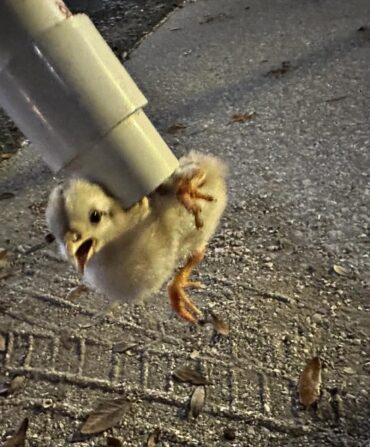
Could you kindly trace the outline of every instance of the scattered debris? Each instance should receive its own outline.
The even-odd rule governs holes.
[[[236,433],[234,429],[230,428],[225,428],[224,433],[223,431],[223,436],[225,440],[230,441],[234,441],[236,438]]]
[[[338,102],[347,98],[348,95],[342,95],[344,96],[340,96],[332,98],[325,100],[326,103],[331,103]]]
[[[55,241],[55,236],[53,234],[49,233],[47,234],[46,234],[44,238],[45,239],[45,243],[46,242],[49,244]]]
[[[9,254],[8,250],[4,249],[5,248],[0,248],[0,269],[7,267],[9,264],[8,256]]]
[[[139,346],[139,343],[130,343],[126,341],[116,342],[112,347],[112,352],[115,353],[124,353],[130,350]]]
[[[356,371],[351,367],[345,367],[342,369],[345,374],[349,374],[351,375],[356,373]]]
[[[0,248],[0,280],[1,280],[5,279],[14,274],[14,269],[11,269],[10,256],[10,255],[9,251],[3,248]]]
[[[361,33],[366,40],[370,40],[370,27],[365,25],[358,28],[357,31]]]
[[[0,396],[6,396],[8,394],[10,383],[8,382],[2,382],[4,383],[0,383]]]
[[[82,426],[80,430],[81,434],[95,434],[101,432],[110,428],[114,426],[120,422],[122,418],[124,413],[128,410],[129,404],[126,399],[122,398],[117,398],[119,399],[106,400],[99,402],[95,410],[93,410],[86,421]]]
[[[255,112],[250,112],[252,113],[243,113],[245,114],[240,113],[232,114],[230,122],[233,123],[244,123],[252,120],[255,118],[256,114]]]
[[[10,383],[9,394],[13,393],[17,391],[24,386],[25,378],[24,376],[15,376]]]
[[[40,216],[45,214],[45,210],[47,205],[47,202],[45,201],[36,201],[29,205],[28,208],[31,212],[33,215]]]
[[[10,199],[16,196],[14,195],[16,194],[9,192],[2,192],[4,193],[0,193],[0,200],[5,200]]]
[[[275,69],[271,69],[265,76],[270,76],[279,77],[285,74],[292,69],[291,65],[289,61],[283,61],[281,64],[281,66]]]
[[[202,24],[207,24],[216,21],[222,21],[233,18],[231,16],[224,13],[219,13],[220,14],[218,14],[214,16],[207,15],[209,16],[205,16],[204,20],[200,21],[199,24],[204,25]]]
[[[149,435],[146,443],[146,447],[156,447],[159,441],[160,436],[161,432],[159,428],[158,427],[150,434]]]
[[[146,349],[151,346],[161,341],[163,339],[160,337],[149,341],[146,340],[148,339],[143,339],[139,342],[134,342],[131,338],[128,340],[123,340],[115,342],[109,350],[110,350],[114,353],[124,353],[138,348],[139,349]]]
[[[49,233],[44,237],[44,241],[37,244],[36,244],[27,250],[26,250],[24,254],[27,255],[28,255],[35,252],[45,248],[55,240],[55,237],[50,233]]]
[[[23,447],[25,446],[26,434],[28,428],[29,422],[28,418],[25,418],[19,427],[9,440],[7,440],[3,446],[4,447]]]
[[[214,328],[216,332],[223,336],[228,336],[230,332],[230,330],[229,325],[215,314],[212,311],[211,313],[212,323]]]
[[[4,352],[6,349],[6,340],[4,336],[0,334],[0,352]]]
[[[122,442],[118,439],[113,437],[108,437],[107,440],[107,446],[110,447],[123,447],[123,446]]]
[[[348,270],[343,267],[339,265],[333,265],[333,271],[337,274],[341,276],[347,276],[351,273]]]
[[[190,415],[195,418],[197,418],[201,412],[204,406],[205,402],[205,397],[206,395],[204,386],[199,386],[197,387],[196,387],[192,395],[190,403]]]
[[[0,273],[0,281],[8,278],[17,274],[18,273],[20,273],[20,270],[16,271],[9,270],[5,270],[1,272]]]
[[[181,130],[183,130],[187,128],[188,127],[184,124],[180,122],[178,122],[168,128],[167,131],[170,134],[175,134]]]
[[[197,371],[186,366],[184,366],[176,369],[173,373],[173,375],[178,381],[192,384],[193,385],[205,385],[208,383],[206,378],[200,373]]]
[[[45,235],[44,240],[44,241],[37,244],[36,244],[27,250],[26,250],[24,254],[27,255],[28,255],[46,247],[50,244],[55,241],[55,237],[50,233],[49,233]]]
[[[72,288],[67,294],[65,299],[71,301],[75,300],[80,297],[83,293],[87,293],[89,290],[89,289],[86,285],[82,284],[80,284],[77,286]]]
[[[6,397],[20,389],[23,385],[25,380],[25,376],[17,376],[12,379],[12,380],[1,383],[0,384],[0,396],[6,396]]]
[[[298,386],[299,390],[299,402],[307,408],[313,404],[318,400],[320,396],[321,376],[321,363],[319,357],[315,357],[308,361],[300,377]]]
[[[15,155],[15,152],[5,152],[1,154],[1,160],[7,160],[11,158],[11,157]]]
[[[200,353],[199,351],[195,350],[190,353],[190,358],[194,360],[195,359],[199,357]]]
[[[72,348],[73,344],[72,333],[67,329],[62,329],[60,333],[60,339],[61,343],[66,350],[70,350]]]
[[[205,18],[205,20],[199,22],[199,24],[202,24],[200,25],[210,23],[215,20],[215,17],[213,16],[209,16]]]
[[[124,61],[129,60],[130,58],[130,53],[127,51],[123,51],[121,54],[121,60]]]

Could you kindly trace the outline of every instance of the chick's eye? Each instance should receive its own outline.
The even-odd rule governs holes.
[[[96,210],[92,210],[90,213],[89,218],[91,223],[96,224],[100,222],[101,218],[101,214],[100,212]]]

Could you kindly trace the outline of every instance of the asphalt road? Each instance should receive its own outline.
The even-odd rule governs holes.
[[[102,446],[113,433],[126,446],[141,446],[154,428],[161,427],[162,446],[369,446],[369,386],[370,382],[369,319],[369,225],[369,120],[370,42],[368,33],[370,4],[367,0],[273,0],[201,0],[187,3],[142,42],[125,65],[150,101],[147,112],[178,156],[193,148],[222,156],[230,165],[230,201],[220,228],[197,275],[208,287],[194,294],[194,300],[205,310],[213,310],[230,324],[230,336],[215,338],[211,326],[191,328],[177,320],[170,312],[165,289],[146,306],[121,306],[103,314],[107,299],[91,292],[74,299],[66,295],[79,281],[73,270],[60,260],[53,245],[28,253],[46,234],[43,211],[48,194],[55,181],[33,151],[26,147],[0,165],[0,191],[15,194],[1,203],[0,245],[9,250],[12,263],[2,281],[0,332],[6,341],[0,359],[3,380],[19,375],[26,378],[19,390],[0,400],[0,436],[2,440],[27,415],[30,419],[28,446]],[[131,403],[119,425],[96,436],[79,435],[79,428],[99,398],[125,397]],[[208,376],[205,408],[196,420],[186,417],[192,387],[174,382],[170,372],[184,364],[198,368]],[[297,382],[307,360],[318,354],[323,364],[321,396],[316,409],[305,411],[298,405]],[[136,345],[124,352],[112,348],[118,341]],[[224,429],[234,429],[235,441],[225,440]],[[172,134],[166,130],[178,122],[183,128]]]

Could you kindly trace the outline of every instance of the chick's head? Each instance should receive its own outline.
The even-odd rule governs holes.
[[[109,242],[117,237],[130,226],[136,213],[123,210],[119,202],[110,196],[99,186],[84,180],[79,179],[70,181],[63,187],[58,187],[51,193],[47,210],[47,220],[51,231],[60,243],[63,252],[83,274],[85,266],[92,256],[100,250]],[[142,210],[142,202],[133,208]]]

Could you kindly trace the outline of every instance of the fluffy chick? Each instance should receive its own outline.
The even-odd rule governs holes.
[[[189,287],[200,287],[199,283],[190,282],[189,278],[192,270],[203,258],[206,245],[216,230],[227,201],[225,178],[227,171],[225,164],[217,158],[191,151],[188,156],[181,158],[179,166],[175,173],[154,192],[126,211],[117,200],[107,194],[100,186],[81,179],[70,180],[63,186],[56,187],[51,193],[46,213],[49,228],[58,241],[62,252],[79,270],[88,284],[115,300],[138,302],[145,300],[159,290],[164,283],[168,281],[182,261],[186,261],[174,277],[168,288],[171,306],[178,315],[189,322],[197,323],[200,312],[187,296],[185,289]]]

